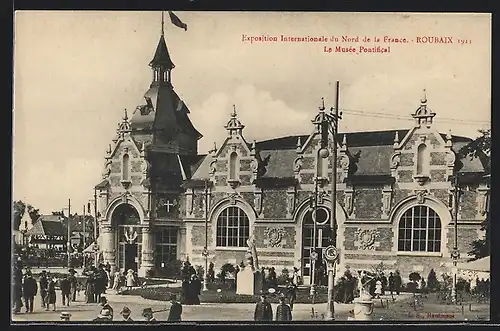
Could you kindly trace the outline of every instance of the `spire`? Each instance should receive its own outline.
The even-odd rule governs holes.
[[[416,125],[427,124],[425,125],[429,126],[433,123],[433,119],[436,114],[429,109],[428,110],[427,104],[426,89],[423,89],[422,94],[420,100],[420,105],[419,107],[412,116],[415,118]]]
[[[297,152],[300,152],[302,147],[301,137],[299,136],[297,140],[297,147],[296,145],[297,149]]]
[[[129,120],[128,119],[127,109],[125,107],[124,111],[124,115],[123,120],[125,121]]]
[[[161,67],[164,69],[169,70],[173,69],[175,66],[171,60],[166,43],[164,35],[164,13],[162,10],[161,29],[161,35],[153,58],[149,64],[152,68]]]
[[[241,134],[241,132],[244,127],[241,123],[237,118],[237,114],[235,105],[233,105],[233,110],[231,114],[231,117],[226,126],[225,125],[226,130],[228,130],[231,135],[236,132],[240,134]]]
[[[320,111],[323,112],[324,112],[325,108],[324,98],[323,97],[321,98],[322,104],[319,108]]]

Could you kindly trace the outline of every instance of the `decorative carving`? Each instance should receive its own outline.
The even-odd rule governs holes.
[[[294,161],[294,173],[297,175],[300,171],[302,167],[303,158],[300,154]]]
[[[147,160],[143,159],[142,162],[141,166],[141,170],[145,178],[146,176],[147,178],[148,172],[149,167],[150,169],[150,164]]]
[[[214,158],[210,163],[209,167],[210,169],[210,175],[214,175],[216,171],[216,167],[217,159]]]
[[[357,244],[360,249],[365,250],[372,250],[376,247],[375,243],[377,234],[377,230],[373,229],[359,229],[356,233],[357,237]]]
[[[341,164],[341,168],[343,171],[347,171],[349,167],[350,163],[349,157],[347,155],[343,155],[340,160]]]
[[[419,174],[414,176],[415,181],[421,186],[425,184],[429,179],[429,177],[430,176],[426,175]]]
[[[285,232],[286,231],[282,228],[266,228],[265,233],[267,238],[263,242],[270,247],[281,247],[284,243],[284,239],[283,239]]]
[[[351,216],[353,212],[353,193],[354,193],[352,189],[349,189],[345,191],[344,200],[345,208],[347,216]]]
[[[401,153],[400,152],[396,152],[398,153],[394,153],[391,157],[390,164],[391,169],[396,169],[400,164],[400,157]]]
[[[453,167],[455,163],[456,159],[456,156],[454,152],[452,151],[448,151],[446,154],[446,165],[450,167]]]
[[[125,237],[126,241],[130,244],[133,244],[134,242],[137,238],[138,237],[138,233],[135,231],[133,227],[129,227],[127,231],[125,231]]]
[[[419,190],[417,191],[416,192],[416,199],[418,204],[424,204],[426,196],[427,196],[428,192],[425,190]]]
[[[422,136],[419,136],[420,141],[422,142],[420,143],[425,143],[425,142],[427,138],[425,135],[421,135]]]
[[[480,216],[484,216],[487,212],[488,208],[488,203],[487,205],[488,199],[488,189],[486,188],[478,188],[477,193],[478,191],[478,212]]]
[[[317,198],[318,204],[323,204],[324,200],[324,195],[325,197],[326,193],[325,191],[319,191],[318,194]]]
[[[230,204],[234,206],[235,204],[236,206],[236,200],[238,197],[238,195],[236,194],[231,194],[233,195],[229,196],[229,200]]]
[[[191,216],[193,212],[193,189],[189,189],[185,194],[186,198],[186,214],[189,216]]]

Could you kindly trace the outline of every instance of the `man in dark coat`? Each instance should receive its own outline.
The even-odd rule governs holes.
[[[168,321],[181,321],[182,311],[182,306],[178,301],[177,303],[176,297],[175,295],[171,295],[171,306],[167,320]]]
[[[66,275],[60,282],[60,287],[62,299],[62,303],[63,307],[65,305],[69,306],[70,305],[71,297],[71,286],[70,281],[68,277],[68,275]]]
[[[13,297],[14,309],[14,313],[19,313],[23,305],[22,300],[22,288],[23,276],[22,269],[22,265],[19,260],[14,270],[13,285]]]
[[[78,284],[77,278],[76,278],[74,270],[70,272],[70,276],[68,277],[70,284],[71,301],[76,301],[77,288]]]
[[[401,275],[400,277],[399,271],[397,271],[395,272],[394,281],[394,288],[396,292],[397,295],[399,295],[401,290],[402,282]]]
[[[276,313],[276,321],[290,321],[292,320],[292,316],[291,309],[285,302],[285,298],[284,296],[280,296],[279,301],[279,305],[277,306]]]
[[[395,282],[395,278],[392,272],[390,272],[388,279],[388,286],[391,296],[392,296],[395,289],[395,285],[394,287]]]
[[[289,305],[291,310],[293,310],[294,302],[296,301],[297,293],[298,289],[297,284],[293,283],[294,282],[289,282],[287,286],[286,295],[287,300],[288,298]]]
[[[188,290],[189,304],[195,305],[199,305],[200,303],[199,295],[201,294],[201,290],[202,286],[201,282],[195,274],[193,274],[192,276],[191,274],[191,279],[188,286]]]
[[[40,285],[40,294],[41,298],[42,308],[46,308],[46,297],[47,293],[48,283],[47,275],[45,270],[43,270],[39,281]]]
[[[26,277],[24,281],[23,288],[23,294],[25,303],[26,311],[27,313],[31,313],[33,312],[33,308],[34,298],[37,293],[38,288],[36,280],[33,278],[31,272],[29,272]]]
[[[266,296],[263,293],[261,296],[261,301],[259,301],[256,305],[254,313],[254,320],[257,321],[272,321],[273,319],[273,314],[271,305],[267,300]]]

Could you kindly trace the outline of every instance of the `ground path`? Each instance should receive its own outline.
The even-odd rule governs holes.
[[[198,306],[190,306],[184,305],[182,318],[186,321],[209,321],[232,320],[232,321],[253,320],[254,303],[229,303],[225,304],[215,303],[203,303]],[[35,309],[33,313],[28,314],[24,312],[24,307],[20,314],[13,315],[13,321],[20,321],[24,322],[35,321],[59,321],[61,312],[66,311],[72,314],[71,321],[90,321],[98,315],[101,307],[97,304],[90,304],[84,303],[84,299],[83,292],[81,292],[76,302],[72,302],[70,307],[58,305],[57,311],[46,311],[41,308],[41,300],[39,294],[35,299]],[[114,316],[115,320],[120,320],[120,311],[125,306],[129,307],[132,312],[132,318],[137,321],[143,320],[141,316],[142,310],[149,307],[153,309],[153,311],[166,310],[161,312],[155,313],[155,318],[160,321],[166,320],[171,303],[167,302],[145,299],[138,296],[120,295],[108,293],[106,296],[110,304],[114,310]],[[311,320],[312,304],[295,304],[293,312],[294,320]],[[337,320],[347,320],[348,311],[353,308],[353,304],[335,304],[335,312]],[[326,303],[314,305],[314,307],[319,316],[326,311]],[[57,295],[59,305],[62,296],[58,290]],[[276,310],[276,304],[272,304],[274,314]]]

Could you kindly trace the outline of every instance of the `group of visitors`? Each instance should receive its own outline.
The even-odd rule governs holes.
[[[104,294],[109,285],[109,271],[105,269],[108,267],[110,270],[110,267],[101,264],[96,268],[95,266],[91,266],[85,269],[83,273],[87,277],[85,287],[85,291],[86,303],[98,303],[102,294]]]
[[[257,302],[254,313],[254,321],[273,321],[273,311],[271,306],[266,295],[262,294],[259,302]],[[279,296],[279,303],[276,309],[276,321],[292,321],[292,309],[285,301],[286,299],[284,295]]]
[[[181,273],[183,279],[182,282],[182,300],[184,304],[189,305],[199,305],[200,303],[199,295],[201,294],[202,284],[200,280],[197,275],[195,268],[191,265],[189,261],[185,261],[182,268]]]

